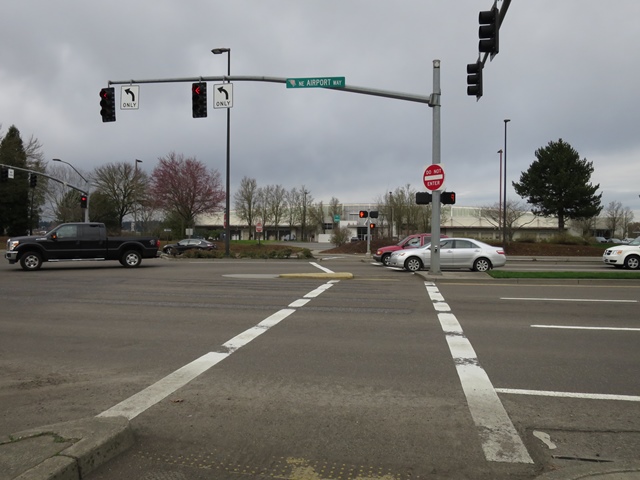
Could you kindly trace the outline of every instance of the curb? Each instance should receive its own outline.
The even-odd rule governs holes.
[[[98,467],[129,448],[134,444],[134,437],[128,421],[125,417],[92,417],[78,420],[29,429],[0,440],[0,480],[80,480]]]
[[[536,480],[571,480],[590,479],[613,480],[640,480],[640,462],[632,461],[612,464],[598,465],[587,465],[565,468],[543,474],[537,477]]]

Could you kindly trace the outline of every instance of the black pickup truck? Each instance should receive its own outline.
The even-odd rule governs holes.
[[[38,270],[44,261],[101,260],[118,260],[125,267],[138,267],[141,263],[143,258],[154,258],[158,255],[159,239],[152,237],[111,237],[107,235],[105,225],[101,223],[64,223],[44,235],[34,236],[13,237],[8,240],[5,257],[11,265],[19,262],[23,270],[31,271]]]

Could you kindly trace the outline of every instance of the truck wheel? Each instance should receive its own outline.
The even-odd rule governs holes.
[[[142,260],[142,256],[138,251],[134,250],[130,250],[125,252],[121,258],[120,262],[124,267],[131,268],[140,266]]]
[[[389,263],[391,255],[390,253],[387,253],[383,255],[381,259],[381,263],[385,266],[389,266]]]
[[[28,271],[34,271],[39,269],[42,265],[42,259],[41,255],[37,252],[33,251],[23,253],[21,257],[20,264],[23,270]]]

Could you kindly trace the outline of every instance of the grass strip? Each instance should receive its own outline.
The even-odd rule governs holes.
[[[545,272],[526,272],[495,270],[491,270],[487,272],[491,277],[499,279],[520,278],[565,279],[636,279],[640,280],[640,272],[607,271],[605,272],[575,272],[567,271],[555,272],[551,271]]]

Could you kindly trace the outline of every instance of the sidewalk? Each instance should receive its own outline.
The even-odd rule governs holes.
[[[122,417],[103,418],[93,417],[30,429],[0,439],[0,480],[79,480],[104,463],[131,447],[134,443],[133,433],[126,418]]]
[[[94,417],[31,429],[0,439],[0,480],[81,480],[98,467],[134,445],[134,437],[128,421],[123,417]],[[538,476],[536,480],[577,480],[581,479],[602,480],[640,480],[640,461],[636,462],[610,463],[565,468]]]

